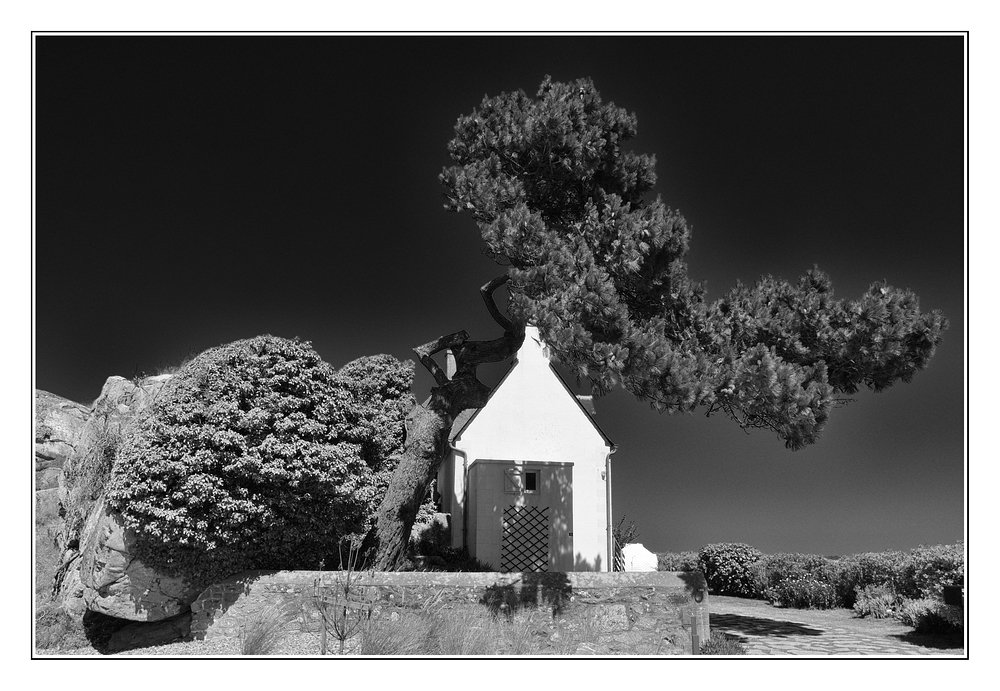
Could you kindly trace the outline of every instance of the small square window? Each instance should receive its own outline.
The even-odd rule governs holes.
[[[523,471],[517,468],[510,468],[505,470],[504,475],[504,489],[505,493],[513,494],[530,493],[539,493],[540,480],[540,471],[536,470]]]
[[[524,474],[524,492],[537,493],[538,491],[538,478],[539,474],[538,471],[526,471]]]

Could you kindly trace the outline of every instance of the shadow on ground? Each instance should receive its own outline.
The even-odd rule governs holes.
[[[823,630],[807,626],[799,623],[732,614],[718,614],[712,613],[710,617],[710,624],[713,629],[723,629],[730,632],[758,636],[790,637],[795,636],[818,636],[823,634]],[[741,642],[746,642],[744,638]]]
[[[902,642],[923,647],[944,650],[950,650],[963,649],[965,644],[964,637],[960,634],[922,634],[913,632],[902,634],[891,634],[890,637]]]

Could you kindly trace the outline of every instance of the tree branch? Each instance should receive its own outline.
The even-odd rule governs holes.
[[[447,348],[454,348],[468,341],[469,335],[467,331],[463,330],[458,332],[444,336],[418,347],[413,348],[413,352],[417,355],[420,361],[432,375],[439,386],[445,385],[449,380],[447,374],[433,359],[433,355]]]
[[[515,354],[523,341],[523,331],[519,334],[515,334],[514,331],[508,331],[504,336],[486,341],[467,341],[455,350],[456,360],[459,370],[470,367],[474,370],[475,366],[486,363],[501,362],[510,358]]]
[[[507,332],[512,331],[513,327],[511,320],[504,315],[499,309],[494,299],[493,294],[499,287],[507,283],[509,277],[505,274],[495,278],[480,288],[480,292],[486,304],[487,309],[495,321]]]

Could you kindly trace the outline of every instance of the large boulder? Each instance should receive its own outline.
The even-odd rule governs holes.
[[[35,424],[34,462],[35,466],[35,490],[45,490],[55,488],[66,460],[74,453],[79,444],[84,427],[90,415],[90,408],[48,392],[35,389]]]
[[[170,618],[189,610],[190,605],[201,592],[182,579],[170,577],[147,566],[133,556],[135,537],[134,532],[123,527],[118,516],[106,506],[102,497],[95,506],[86,524],[79,562],[79,578],[82,586],[80,594],[88,610],[119,618],[137,621],[158,621]]]
[[[100,481],[101,473],[94,470],[96,459],[114,436],[121,433],[135,416],[154,401],[162,385],[169,379],[169,374],[136,381],[114,376],[107,379],[85,422],[76,435],[72,453],[66,457],[59,480],[59,495],[60,513],[63,519],[58,541],[61,552],[60,564],[56,574],[56,589],[65,611],[76,615],[90,607],[83,597],[88,591],[80,572],[83,545],[89,543],[96,545],[102,541],[88,534],[89,529],[100,529],[109,534],[114,531],[100,520],[104,512],[99,500],[103,491]],[[102,584],[90,590],[106,593],[99,597],[91,592],[90,597],[95,601],[108,597],[110,583]],[[101,583],[101,578],[90,577],[89,583]],[[138,617],[134,614],[126,618],[146,620],[145,616]],[[106,606],[95,611],[106,611]]]

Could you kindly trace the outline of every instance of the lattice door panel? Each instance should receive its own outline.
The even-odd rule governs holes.
[[[519,506],[510,506],[503,511],[503,529],[501,545],[501,572],[534,572],[547,571],[549,563],[549,507]]]

